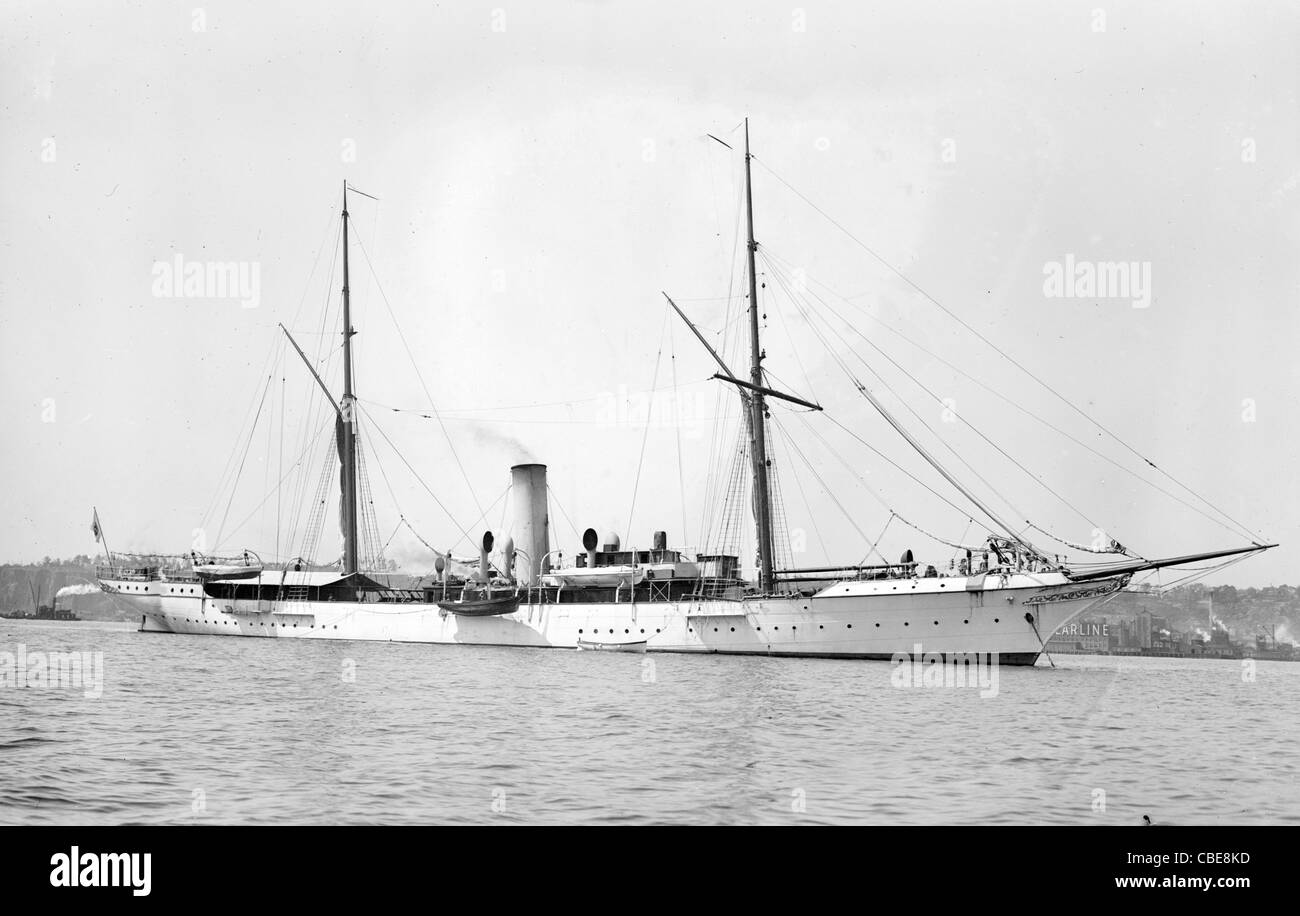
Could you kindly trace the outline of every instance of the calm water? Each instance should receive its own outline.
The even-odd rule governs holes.
[[[1241,662],[1066,656],[1052,669],[1001,669],[995,698],[972,688],[897,689],[888,663],[601,653],[147,635],[126,624],[0,621],[0,652],[73,650],[103,653],[103,696],[88,699],[81,688],[0,687],[0,823],[1123,823],[1215,823],[1300,822],[1300,731],[1294,723],[1300,664],[1259,662],[1254,683],[1243,682]],[[1095,790],[1105,791],[1105,812],[1093,811]]]

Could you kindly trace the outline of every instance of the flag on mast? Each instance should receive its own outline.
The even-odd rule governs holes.
[[[93,510],[92,529],[91,529],[97,543],[101,542],[102,538],[102,529],[98,518],[97,508]]]

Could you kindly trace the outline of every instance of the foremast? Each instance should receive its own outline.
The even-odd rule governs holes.
[[[765,389],[761,364],[763,353],[761,348],[755,258],[757,246],[754,235],[751,163],[747,117],[744,122],[745,136],[744,160],[745,164],[750,333],[751,337],[751,360],[749,408],[751,412],[752,457],[754,484],[754,496],[759,562],[759,585],[762,593],[769,594],[775,592],[774,550],[766,441],[766,426]]]
[[[343,195],[342,223],[343,275],[342,299],[343,303],[343,390],[336,421],[338,448],[341,464],[341,500],[340,521],[343,539],[343,574],[350,575],[358,571],[356,434],[352,363],[351,338],[355,333],[350,321],[350,306],[347,186],[345,181]]]

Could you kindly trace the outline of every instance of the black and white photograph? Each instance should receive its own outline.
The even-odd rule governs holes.
[[[1027,887],[1194,890],[1229,905],[1284,874],[1262,864],[1270,828],[1300,824],[1300,396],[1300,8],[1293,3],[977,0],[648,3],[617,0],[290,3],[9,1],[0,6],[3,207],[0,211],[0,401],[7,423],[0,454],[0,826],[5,847],[40,846],[26,883],[139,897],[194,876],[194,861],[164,867],[161,848],[196,835],[286,854],[271,827],[313,828],[303,843],[353,842],[338,827],[838,826],[928,828],[915,836],[1025,845],[1107,837],[1084,877],[1035,863]],[[1148,827],[1249,830],[1161,845]]]

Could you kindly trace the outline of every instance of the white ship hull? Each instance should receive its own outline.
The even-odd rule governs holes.
[[[576,648],[580,640],[646,642],[646,651],[878,659],[921,653],[997,655],[1003,664],[1033,665],[1053,632],[1122,586],[1122,577],[1080,584],[1054,574],[991,576],[981,582],[960,577],[842,582],[803,598],[695,599],[641,603],[522,603],[513,615],[471,618],[443,612],[434,604],[387,604],[350,602],[225,600],[206,597],[200,584],[162,581],[101,580],[102,586],[140,610],[144,632],[272,638],[358,640],[542,648]]]

